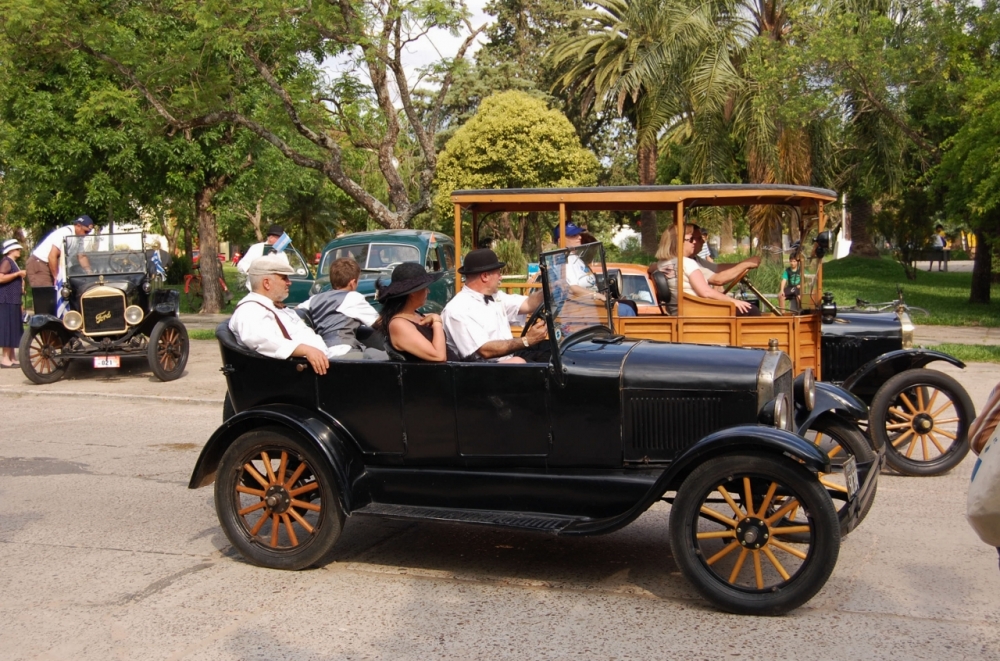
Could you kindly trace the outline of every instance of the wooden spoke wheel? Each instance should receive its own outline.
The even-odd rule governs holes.
[[[959,464],[969,452],[968,429],[975,416],[974,407],[968,394],[960,384],[948,375],[930,369],[911,369],[896,375],[888,380],[878,391],[871,402],[869,428],[873,441],[886,447],[886,461],[895,470],[905,475],[928,476],[944,473]]]
[[[332,549],[342,530],[344,516],[336,494],[332,473],[325,461],[313,448],[283,431],[270,429],[253,431],[239,437],[225,453],[220,463],[215,492],[217,514],[230,542],[251,563],[269,568],[299,570],[320,562]]]
[[[805,438],[818,446],[830,457],[831,465],[835,467],[842,467],[848,456],[854,456],[858,463],[872,462],[875,458],[875,452],[857,426],[832,416],[824,416],[817,419],[806,433]],[[847,524],[848,510],[846,477],[842,472],[823,473],[819,474],[819,481],[825,487],[838,510],[838,516],[841,526],[841,537],[848,534]],[[866,517],[874,501],[873,496],[861,512],[855,527]]]
[[[721,609],[741,614],[778,615],[802,605],[820,590],[832,572],[839,554],[840,538],[836,509],[823,486],[809,473],[791,460],[776,456],[729,455],[707,461],[692,472],[678,490],[670,513],[670,542],[675,561],[700,594]]]
[[[29,328],[22,336],[18,354],[18,358],[22,371],[28,379],[37,384],[43,384],[52,383],[62,378],[66,371],[67,363],[61,356],[63,347],[63,340],[57,331],[47,328],[38,330]]]
[[[174,318],[170,318],[157,322],[150,335],[147,353],[147,358],[150,366],[156,377],[162,381],[168,381],[177,379],[182,375],[188,358],[189,350],[189,341],[186,329],[182,322]]]

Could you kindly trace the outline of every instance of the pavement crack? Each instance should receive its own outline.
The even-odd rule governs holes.
[[[135,603],[162,591],[177,581],[186,576],[214,566],[214,562],[203,562],[199,564],[182,570],[161,579],[155,581],[142,590],[125,596],[118,600],[118,605],[126,605]]]

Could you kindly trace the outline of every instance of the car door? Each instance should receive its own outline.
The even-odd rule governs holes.
[[[552,440],[550,417],[549,376],[547,364],[533,363],[518,365],[506,365],[494,363],[454,363],[455,416],[459,451],[463,458],[492,457],[517,463],[533,458],[542,460],[549,453]]]

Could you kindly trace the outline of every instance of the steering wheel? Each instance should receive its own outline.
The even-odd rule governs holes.
[[[144,262],[144,258],[132,251],[127,253],[120,253],[112,254],[108,260],[108,264],[111,271],[116,273],[137,272],[143,270]]]
[[[520,333],[520,337],[525,337],[528,331],[541,317],[544,312],[544,302],[541,302],[535,309],[527,319]]]

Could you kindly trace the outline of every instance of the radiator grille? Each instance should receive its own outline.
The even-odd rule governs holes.
[[[843,381],[860,367],[869,361],[889,351],[901,348],[901,343],[899,339],[865,339],[853,337],[832,338],[824,337],[822,341],[822,364],[823,380],[838,383]]]
[[[85,296],[81,299],[81,309],[84,319],[83,332],[89,335],[97,335],[113,333],[120,333],[126,331],[125,310],[125,298],[123,293],[118,293],[109,295]]]
[[[625,414],[624,425],[626,459],[669,460],[685,449],[712,432],[739,423],[755,422],[754,395],[749,393],[717,392],[711,394],[691,393],[661,393],[638,392],[625,394]]]

